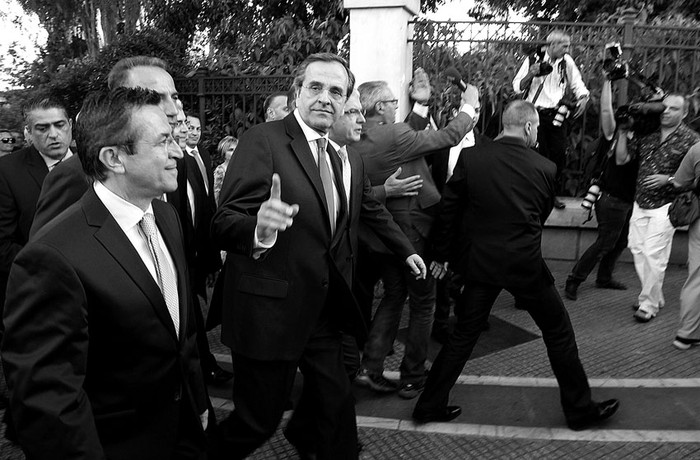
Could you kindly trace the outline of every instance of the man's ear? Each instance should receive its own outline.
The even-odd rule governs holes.
[[[123,174],[125,171],[122,156],[126,154],[123,150],[115,146],[105,146],[100,149],[98,156],[101,163],[105,166],[107,170],[111,171],[116,174]]]
[[[374,112],[378,114],[383,114],[384,112],[383,108],[381,108],[380,109],[381,102],[376,102],[374,106]],[[383,107],[383,105],[381,106]]]

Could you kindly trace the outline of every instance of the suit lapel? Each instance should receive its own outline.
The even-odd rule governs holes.
[[[361,206],[364,187],[364,175],[362,170],[359,156],[352,154],[348,150],[348,158],[351,168],[351,185],[350,192],[352,199],[350,203],[349,216],[355,216],[359,211],[358,207]]]
[[[322,183],[316,162],[310,149],[309,144],[301,128],[293,115],[288,115],[284,120],[287,128],[288,134],[292,137],[291,148],[301,165],[304,171],[312,184],[318,198],[321,201],[323,210],[326,216],[326,226],[330,233],[330,225],[328,222],[328,208]]]
[[[89,226],[98,227],[94,236],[124,270],[125,275],[129,277],[148,299],[154,309],[156,315],[161,320],[168,331],[176,338],[175,329],[160,289],[141,259],[136,250],[109,212],[99,199],[91,187],[82,199],[82,206]]]
[[[29,174],[40,190],[45,177],[48,173],[48,168],[45,162],[37,150],[33,147],[29,147],[26,152],[25,156],[27,168]]]
[[[344,228],[347,224],[346,222],[348,217],[347,200],[343,179],[342,164],[339,155],[328,142],[327,153],[329,156],[335,178],[335,186],[340,199],[340,208],[337,219],[336,226],[336,231],[334,235],[333,242],[337,240],[342,233]]]

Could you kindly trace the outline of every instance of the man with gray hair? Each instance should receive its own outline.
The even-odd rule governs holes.
[[[538,140],[538,149],[539,153],[554,162],[557,166],[556,191],[561,187],[561,178],[566,159],[568,118],[577,118],[584,112],[589,96],[589,92],[573,59],[570,55],[570,35],[560,30],[553,30],[547,37],[547,43],[543,53],[539,53],[540,58],[528,57],[520,68],[513,81],[513,87],[516,94],[524,94],[524,99],[534,104],[539,112],[541,124]],[[572,117],[568,117],[568,106],[563,121],[557,118],[557,110],[564,112],[564,103],[576,106]],[[566,206],[555,198],[554,206],[560,210]],[[547,73],[545,68],[550,66],[551,70]]]
[[[427,74],[420,67],[415,73],[411,88],[411,96],[415,103],[408,123],[395,123],[398,101],[385,81],[366,82],[359,86],[361,104],[367,118],[360,141],[349,147],[350,152],[362,157],[372,186],[381,185],[399,166],[407,176],[416,175],[422,179],[422,187],[412,196],[387,197],[382,195],[382,188],[378,194],[420,256],[426,254],[428,237],[440,197],[424,157],[436,150],[457,144],[474,125],[475,107],[479,105],[478,92],[471,84],[462,95],[461,108],[453,120],[443,130],[426,130],[428,110],[427,104],[431,91]],[[364,351],[361,370],[355,382],[381,393],[399,392],[399,396],[408,399],[417,396],[422,389],[425,378],[425,363],[435,301],[435,279],[415,279],[407,273],[401,260],[391,253],[377,238],[373,229],[365,226],[360,222],[360,250],[358,258],[358,281],[355,288],[362,308],[369,311],[372,300],[373,288],[379,275],[384,282],[385,294],[374,316]],[[401,384],[383,378],[384,360],[392,348],[407,294],[409,298],[409,320],[406,350],[401,366]]]
[[[531,151],[537,140],[539,118],[534,104],[524,101],[514,101],[503,112],[503,132],[493,141],[486,141],[461,155],[450,180],[443,191],[442,206],[434,231],[435,261],[431,265],[431,273],[439,279],[446,274],[448,265],[466,281],[458,299],[457,318],[454,331],[433,364],[422,394],[412,415],[418,423],[453,420],[461,414],[460,406],[448,406],[449,393],[465,365],[487,320],[493,304],[501,291],[506,288],[529,314],[541,330],[552,368],[559,384],[561,401],[568,426],[574,430],[585,429],[610,417],[617,410],[619,403],[614,399],[599,403],[592,401],[590,387],[579,357],[572,324],[541,253],[542,226],[553,208],[555,164]]]

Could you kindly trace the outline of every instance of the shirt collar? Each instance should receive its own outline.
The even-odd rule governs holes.
[[[71,152],[70,147],[65,154],[61,159],[57,160],[46,156],[42,153],[37,150],[37,151],[48,168],[50,169],[57,164],[68,159],[69,158],[73,155],[72,150]]]
[[[110,190],[101,182],[95,180],[94,187],[94,191],[116,221],[119,226],[125,233],[139,223],[142,219],[145,213],[153,213],[152,203],[145,212],[135,205],[125,200]]]
[[[314,142],[321,138],[325,138],[328,139],[328,133],[322,135],[312,128],[307,125],[302,119],[300,114],[298,108],[293,111],[293,113],[303,132],[307,142]]]

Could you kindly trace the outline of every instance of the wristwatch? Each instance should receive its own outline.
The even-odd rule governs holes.
[[[667,184],[671,184],[675,178],[675,176],[671,176],[673,175],[669,176],[667,180]]]

